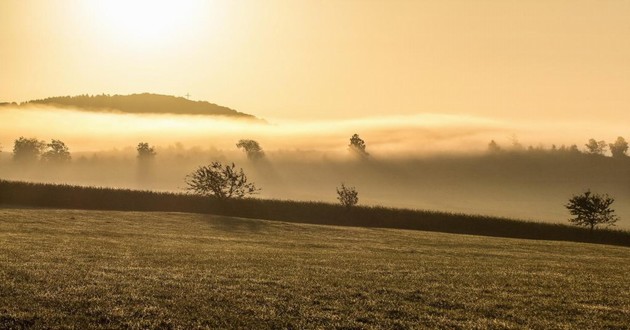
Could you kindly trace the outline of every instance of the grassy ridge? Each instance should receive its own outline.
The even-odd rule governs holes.
[[[311,225],[181,213],[93,211],[72,210],[0,209],[0,328],[151,329],[239,328],[244,329],[376,329],[625,329],[630,322],[630,255],[626,247],[560,242],[507,239],[402,230]]]
[[[409,229],[502,237],[588,242],[630,246],[630,231],[599,230],[592,234],[586,229],[557,224],[521,221],[502,218],[378,207],[356,207],[349,212],[341,206],[326,203],[252,199],[223,201],[184,194],[104,188],[3,181],[0,181],[0,203],[34,207],[131,211],[162,211],[203,213],[261,219],[317,224]]]
[[[146,93],[141,94],[121,95],[86,95],[53,97],[25,102],[21,105],[41,104],[57,106],[68,106],[77,107],[84,110],[116,110],[126,113],[157,113],[207,115],[218,115],[238,118],[257,119],[252,115],[242,113],[227,107],[203,101],[192,101],[183,97]]]

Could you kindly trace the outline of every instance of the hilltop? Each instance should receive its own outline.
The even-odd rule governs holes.
[[[125,113],[148,114],[172,114],[205,115],[235,117],[243,119],[251,119],[258,120],[255,116],[237,111],[227,107],[204,101],[195,101],[180,97],[166,95],[146,93],[141,94],[121,95],[86,95],[50,97],[48,98],[28,101],[20,104],[20,106],[37,104],[72,107],[88,111],[109,111],[113,110]],[[5,103],[2,105],[9,105],[12,103]]]

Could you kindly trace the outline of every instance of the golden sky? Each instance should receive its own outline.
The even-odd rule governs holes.
[[[630,122],[630,1],[474,0],[401,1],[383,0],[300,1],[296,0],[172,1],[0,0],[0,101],[23,101],[51,96],[86,94],[126,94],[148,92],[175,95],[191,94],[192,99],[210,101],[265,118],[308,119],[332,119],[390,115],[412,115],[424,113],[455,114],[512,120],[522,119]]]

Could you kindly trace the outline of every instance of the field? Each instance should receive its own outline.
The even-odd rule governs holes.
[[[62,209],[106,210],[115,211],[152,211],[197,213],[310,224],[407,229],[463,234],[516,238],[569,241],[618,245],[630,247],[630,231],[607,229],[599,229],[592,234],[588,229],[556,223],[546,223],[477,215],[371,206],[355,206],[350,211],[338,204],[284,200],[254,199],[235,199],[222,201],[218,199],[186,194],[66,185],[33,183],[0,180],[0,205],[10,205],[24,207],[40,207]]]
[[[0,212],[0,328],[418,328],[450,328],[625,329],[630,323],[630,249],[626,247],[567,242],[486,237],[406,230],[313,225],[183,213],[98,211],[2,208]]]

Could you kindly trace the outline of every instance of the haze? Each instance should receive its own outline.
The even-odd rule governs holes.
[[[574,120],[604,122],[630,121],[630,87],[630,1],[464,1],[450,0],[428,1],[203,1],[199,0],[173,1],[3,0],[0,4],[0,73],[0,101],[20,101],[58,95],[152,92],[182,96],[190,92],[193,99],[208,100],[268,119],[317,119],[371,117],[425,113],[468,115],[500,120],[535,119],[540,122]]]

